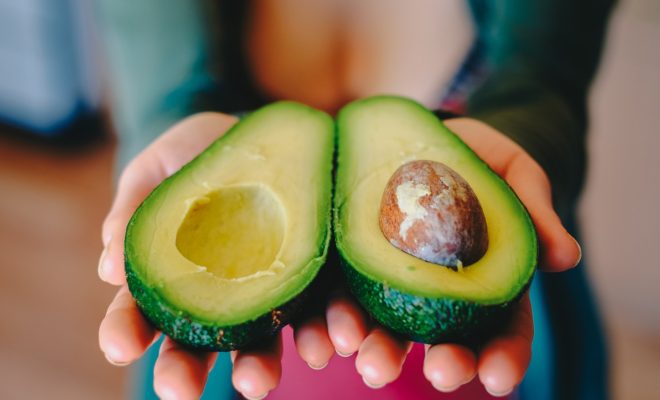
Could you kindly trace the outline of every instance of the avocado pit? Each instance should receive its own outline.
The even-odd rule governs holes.
[[[389,180],[385,188],[380,205],[379,220],[380,228],[385,237],[392,245],[409,254],[425,261],[459,270],[479,260],[485,253],[488,247],[488,237],[485,217],[481,206],[474,192],[466,180],[451,168],[439,162],[424,160],[415,160],[407,163],[398,168]]]

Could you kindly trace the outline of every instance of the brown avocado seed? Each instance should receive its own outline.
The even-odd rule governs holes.
[[[480,259],[488,249],[488,236],[485,218],[481,205],[469,184],[456,172],[442,163],[424,160],[410,161],[398,168],[389,180],[385,188],[380,206],[379,221],[380,227],[385,237],[392,245],[409,254],[425,261],[457,269],[470,265]]]

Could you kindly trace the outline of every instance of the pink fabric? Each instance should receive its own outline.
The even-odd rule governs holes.
[[[312,370],[296,353],[291,327],[286,327],[283,332],[284,342],[283,367],[283,373],[281,382],[277,389],[270,393],[267,399],[272,400],[295,400],[300,399],[333,400],[339,399],[346,400],[357,399],[361,400],[376,399],[380,400],[409,399],[421,400],[428,399],[464,399],[475,400],[496,399],[486,392],[477,379],[455,392],[447,394],[436,391],[424,377],[422,370],[424,353],[423,345],[415,344],[404,365],[401,376],[394,382],[380,389],[375,390],[367,387],[355,369],[355,355],[345,358],[335,355],[325,369],[318,371]]]

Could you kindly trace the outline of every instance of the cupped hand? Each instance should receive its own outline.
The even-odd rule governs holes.
[[[157,338],[159,334],[141,314],[126,285],[123,254],[124,236],[127,223],[135,210],[148,194],[163,180],[191,160],[233,125],[238,120],[234,117],[218,113],[201,113],[184,120],[167,131],[140,154],[125,168],[119,180],[117,192],[111,209],[103,224],[102,235],[104,250],[99,263],[99,275],[102,280],[121,287],[108,309],[99,329],[99,345],[109,361],[116,365],[126,365],[138,359]],[[162,343],[154,372],[154,389],[161,398],[192,399],[201,395],[209,372],[218,353],[189,351],[167,338]],[[272,389],[280,382],[281,338],[277,337],[272,342],[253,350],[233,353],[234,365],[232,379],[235,387],[247,397],[258,397]],[[316,325],[312,324],[310,329],[314,329]]]
[[[102,321],[99,333],[100,346],[110,362],[117,365],[125,365],[137,360],[159,335],[139,311],[126,286],[123,264],[123,241],[126,224],[139,204],[163,179],[177,171],[235,123],[234,117],[216,113],[202,113],[186,119],[169,130],[132,161],[125,169],[120,179],[115,200],[103,226],[104,251],[99,262],[99,275],[105,282],[122,286]],[[329,302],[325,315],[311,318],[295,326],[294,337],[299,355],[313,368],[323,368],[335,352],[345,357],[357,351],[356,366],[367,385],[374,387],[383,386],[397,378],[411,344],[391,334],[382,327],[369,327],[367,315],[346,295],[336,294]],[[529,211],[538,233],[541,247],[541,268],[550,271],[560,271],[574,267],[580,256],[579,246],[563,227],[552,207],[549,181],[540,166],[516,144],[487,125],[468,119],[447,120],[447,125],[455,132],[514,189]],[[529,300],[526,295],[519,305],[516,317],[506,333],[493,340],[477,355],[465,347],[452,344],[428,346],[423,373],[439,391],[451,391],[468,382],[477,374],[489,392],[500,396],[509,393],[521,380],[529,363],[533,327]],[[206,379],[216,357],[216,353],[188,351],[167,338],[162,344],[154,373],[154,388],[162,398],[197,398],[202,393]],[[279,336],[271,342],[257,349],[231,353],[234,364],[232,379],[235,388],[248,398],[259,398],[276,387],[281,375],[282,342]]]
[[[501,133],[481,122],[466,118],[447,120],[446,125],[457,134],[499,175],[507,181],[527,208],[535,225],[540,245],[540,268],[545,271],[558,272],[572,268],[579,262],[581,255],[580,247],[573,237],[566,231],[552,205],[550,184],[543,170],[522,148]],[[506,396],[520,383],[527,369],[531,356],[531,344],[533,336],[533,322],[529,297],[527,293],[517,306],[511,324],[503,333],[486,344],[478,354],[464,346],[453,344],[428,345],[423,370],[425,376],[437,390],[447,392],[455,390],[478,376],[488,392],[496,396]],[[330,341],[340,356],[357,352],[356,367],[367,385],[377,388],[395,380],[399,375],[407,354],[411,348],[411,343],[396,336],[379,326],[370,327],[367,319],[360,307],[347,296],[338,296],[329,303],[326,314],[327,331],[302,327],[296,333],[298,338],[305,338],[297,342],[299,353],[310,363],[323,364],[326,359],[326,342]],[[315,343],[324,343],[321,347],[314,348]]]

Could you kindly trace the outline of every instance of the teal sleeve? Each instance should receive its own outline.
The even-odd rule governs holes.
[[[165,2],[158,0],[96,0],[96,14],[105,57],[113,119],[121,143],[118,164],[123,165],[166,129],[177,121],[199,110],[200,93],[211,92],[216,84],[210,69],[210,37],[203,2],[199,0],[172,0]]]
[[[468,99],[468,115],[485,122],[509,136],[517,142],[539,162],[550,178],[556,206],[562,209],[573,203],[582,185],[585,167],[586,95],[598,62],[608,16],[614,0],[544,0],[526,1],[504,0],[470,0],[479,30],[479,37],[486,50],[486,67],[489,71],[488,78]]]

